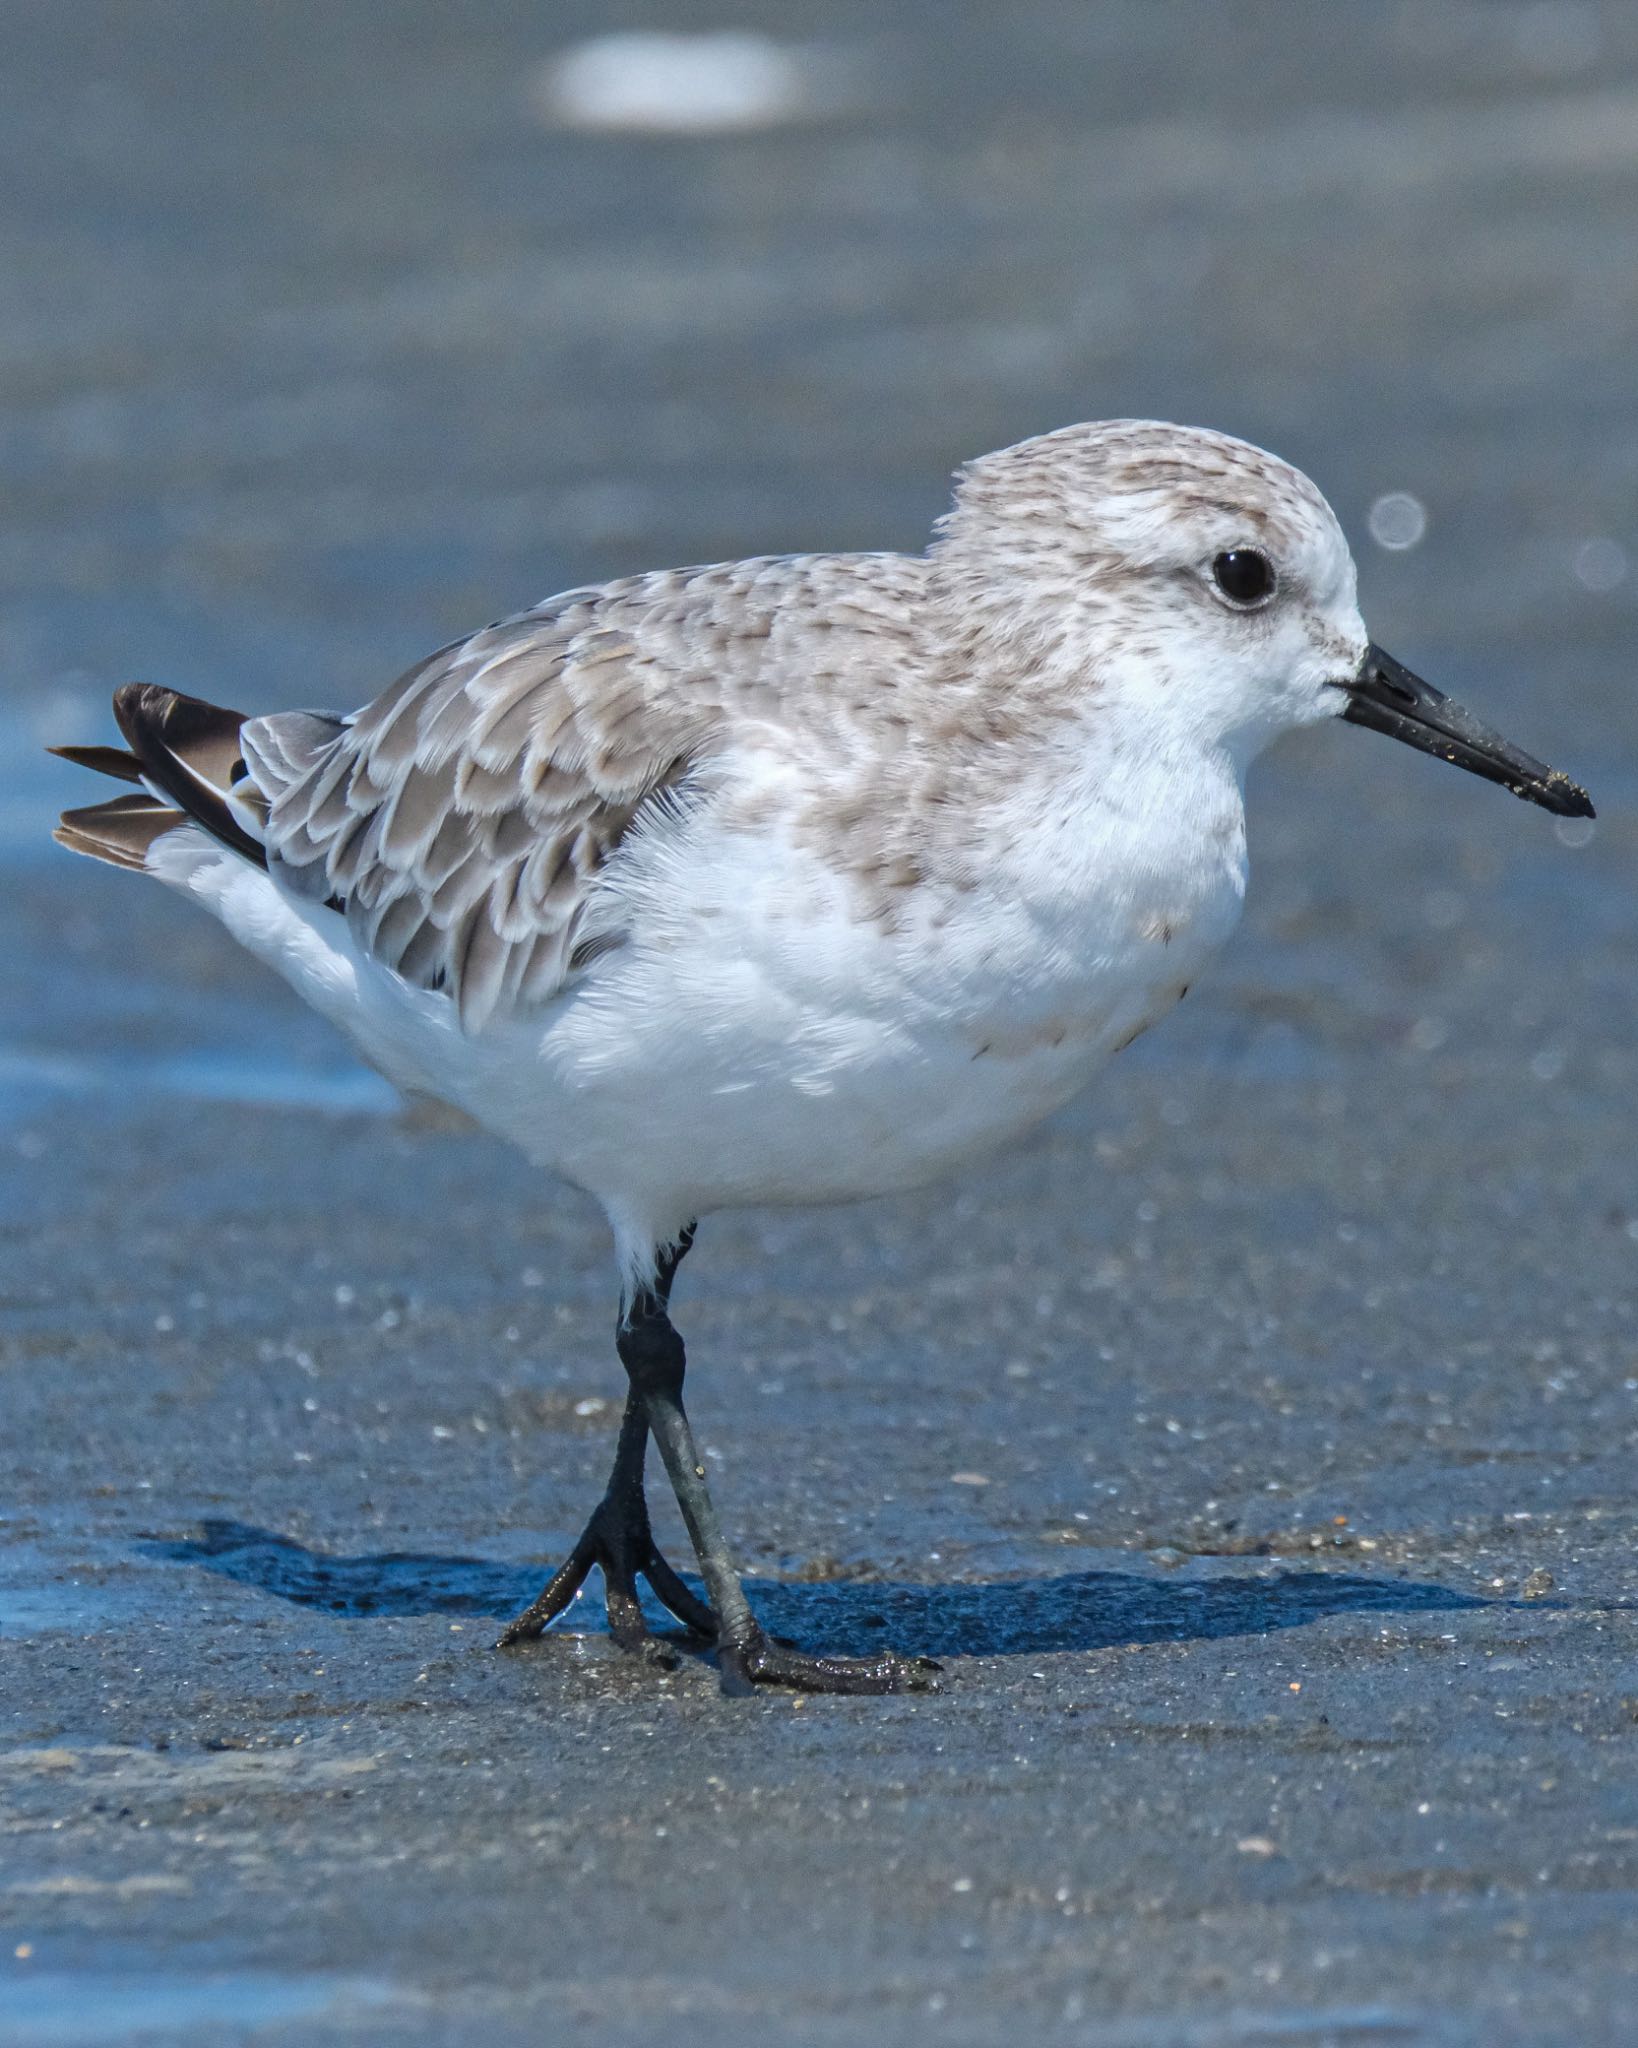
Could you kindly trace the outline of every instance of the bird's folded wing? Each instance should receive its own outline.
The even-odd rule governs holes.
[[[467,1030],[478,1029],[498,1008],[543,1001],[620,936],[587,919],[597,876],[643,806],[679,789],[709,738],[720,705],[709,689],[679,689],[678,665],[661,646],[647,650],[600,593],[574,593],[446,647],[413,669],[350,720],[279,713],[246,722],[240,739],[255,798],[240,784],[235,796],[265,809],[263,833],[270,862],[297,891],[342,910],[359,946],[416,985],[449,993]]]

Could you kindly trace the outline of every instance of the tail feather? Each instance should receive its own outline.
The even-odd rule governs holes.
[[[101,804],[63,812],[52,837],[69,850],[137,871],[144,869],[149,848],[160,835],[185,821],[183,813],[145,794],[117,797]]]
[[[116,779],[142,784],[152,794],[65,813],[55,836],[64,845],[126,867],[141,868],[154,838],[187,819],[199,824],[228,849],[265,868],[265,850],[246,824],[255,819],[258,806],[235,792],[246,776],[238,735],[246,716],[156,685],[127,684],[114,694],[114,711],[130,752],[111,747],[61,747],[50,751]]]

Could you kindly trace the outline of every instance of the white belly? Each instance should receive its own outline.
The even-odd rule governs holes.
[[[550,1017],[539,1048],[559,1093],[522,1142],[535,1157],[611,1202],[642,1179],[660,1211],[858,1198],[924,1184],[1009,1142],[1063,1105],[1120,1049],[1172,1008],[1232,929],[1243,893],[1243,867],[1217,858],[1180,883],[1175,864],[1151,885],[1070,900],[1056,925],[1007,890],[938,904],[919,927],[908,917],[891,929],[859,919],[844,890],[811,875],[759,896],[726,885],[701,916],[660,918],[610,961],[610,972]]]
[[[837,876],[775,846],[694,847],[687,892],[633,889],[629,942],[555,1003],[464,1036],[446,997],[414,989],[358,952],[335,913],[287,899],[268,878],[187,829],[159,842],[156,871],[206,901],[239,938],[345,1030],[389,1078],[457,1103],[489,1129],[603,1201],[624,1240],[662,1240],[690,1218],[724,1206],[857,1198],[922,1184],[1006,1144],[1076,1095],[1112,1054],[1170,1009],[1233,927],[1245,882],[1236,790],[1232,824],[1203,859],[1198,831],[1185,849],[1140,842],[1124,867],[1083,834],[1069,852],[1045,848],[1047,882],[1036,890],[1009,874],[982,891],[919,898],[889,925],[867,919]]]

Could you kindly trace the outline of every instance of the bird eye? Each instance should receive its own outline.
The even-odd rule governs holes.
[[[1266,602],[1274,593],[1275,577],[1272,565],[1264,554],[1253,548],[1234,548],[1218,554],[1212,564],[1212,577],[1217,588],[1231,603],[1243,608],[1251,608]]]

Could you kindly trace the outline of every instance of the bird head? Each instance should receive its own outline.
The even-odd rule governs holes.
[[[1108,732],[1159,748],[1223,750],[1241,767],[1280,731],[1338,716],[1369,727],[1487,778],[1562,816],[1593,815],[1584,791],[1515,746],[1373,644],[1358,609],[1354,561],[1336,516],[1310,479],[1272,454],[1221,434],[1155,422],[1117,421],[1075,425],[978,459],[964,470],[933,550],[938,566],[962,574],[992,646],[1006,647],[1023,689],[1078,693]]]

